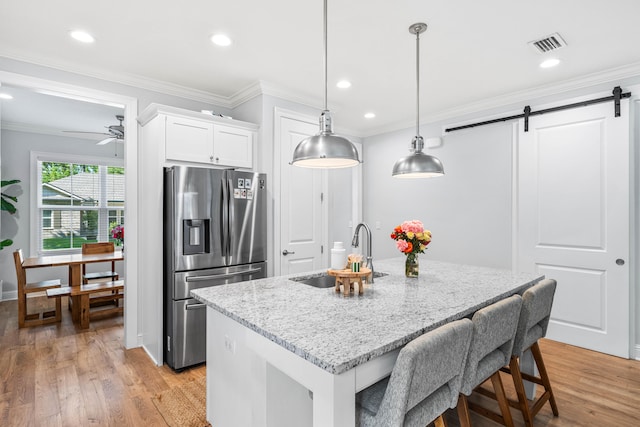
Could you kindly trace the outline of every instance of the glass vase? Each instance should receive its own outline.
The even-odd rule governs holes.
[[[419,274],[419,269],[418,254],[408,254],[406,259],[405,266],[405,276],[409,278],[417,278]]]

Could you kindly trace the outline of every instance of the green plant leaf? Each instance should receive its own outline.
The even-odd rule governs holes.
[[[3,198],[9,199],[15,202],[17,202],[17,196],[11,196],[5,193],[0,193]]]
[[[0,210],[7,211],[12,214],[13,214],[17,211],[16,210],[15,206],[14,206],[3,198],[0,201]]]
[[[0,187],[2,187],[18,183],[22,182],[21,181],[17,179],[13,180],[4,181],[6,180],[4,180],[0,181]]]
[[[1,241],[0,242],[0,249],[1,251],[4,247],[9,246],[13,244],[13,241],[10,239],[6,239]]]

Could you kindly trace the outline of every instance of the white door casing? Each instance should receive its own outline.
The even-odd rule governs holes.
[[[310,117],[282,112],[276,115],[276,135],[280,149],[279,163],[280,169],[280,192],[279,215],[276,220],[279,226],[279,233],[275,238],[280,241],[275,254],[279,262],[280,271],[275,273],[282,275],[306,272],[319,269],[326,265],[326,252],[322,247],[326,246],[327,208],[322,198],[327,186],[326,172],[318,169],[303,168],[290,165],[294,149],[301,140],[318,132],[317,121]],[[284,255],[285,250],[288,254]]]
[[[522,120],[517,126],[516,163],[516,268],[520,271],[536,271],[558,281],[547,338],[622,357],[629,358],[630,296],[629,270],[630,254],[630,199],[629,188],[630,178],[629,105],[627,99],[621,102],[621,117],[613,117],[613,103],[603,103],[530,118],[529,131],[524,133]]]

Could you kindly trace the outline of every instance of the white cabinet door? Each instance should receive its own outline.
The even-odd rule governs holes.
[[[173,160],[206,163],[211,163],[213,159],[213,123],[183,117],[167,116],[166,121],[166,137],[165,146],[167,159]]]
[[[254,135],[253,131],[232,126],[227,126],[215,124],[213,132],[213,163],[217,165],[231,166],[245,168],[252,168],[253,139]]]

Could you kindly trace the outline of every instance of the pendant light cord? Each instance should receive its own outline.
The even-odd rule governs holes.
[[[324,110],[327,110],[327,100],[328,94],[327,88],[328,84],[327,82],[328,68],[328,64],[327,56],[328,58],[327,47],[328,43],[327,42],[327,5],[328,1],[324,0],[324,12],[323,10],[324,18],[323,23],[324,41],[323,39],[324,45]]]
[[[420,63],[419,50],[420,36],[420,32],[416,30],[416,137],[420,136],[419,129],[419,110],[420,82],[419,75]],[[419,147],[414,147],[417,148]]]

